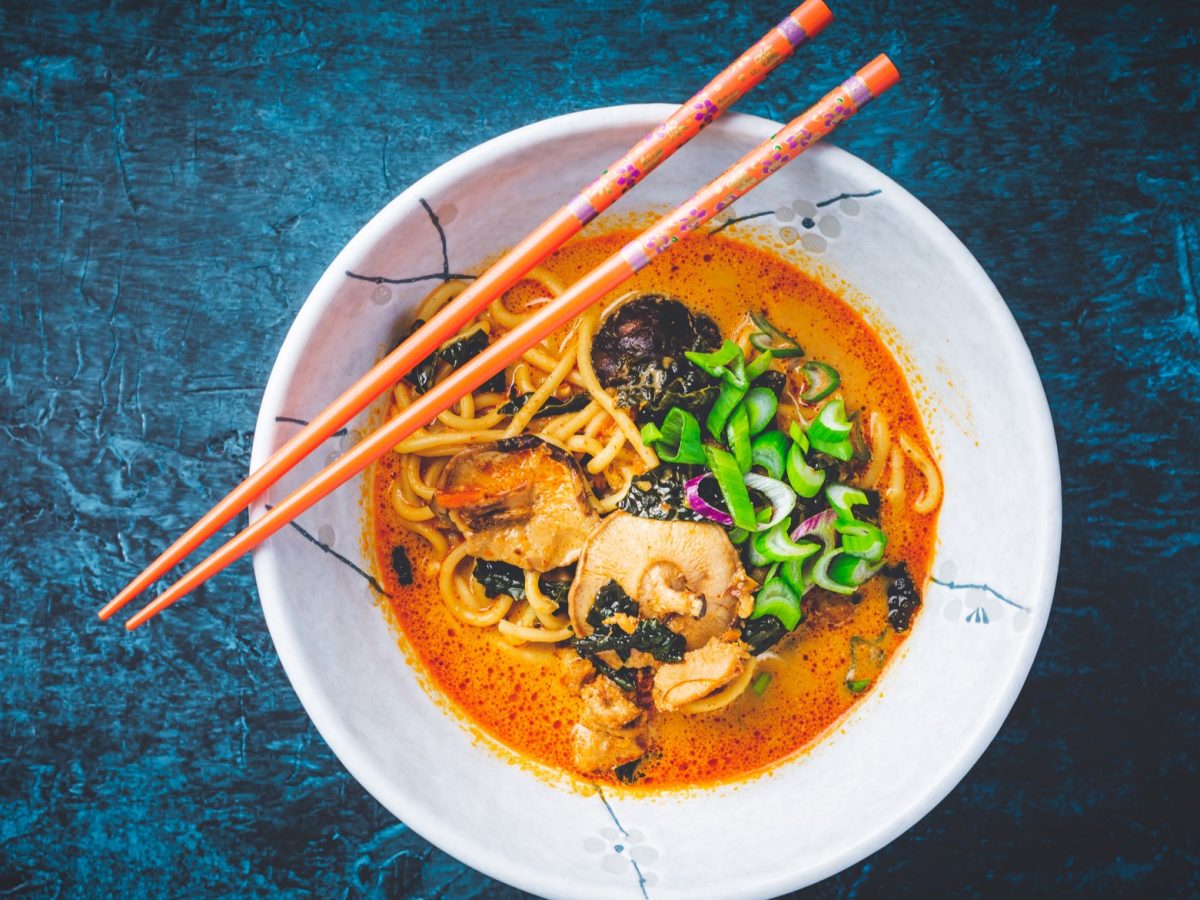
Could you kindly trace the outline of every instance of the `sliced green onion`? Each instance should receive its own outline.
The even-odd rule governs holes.
[[[854,519],[852,507],[858,505],[864,505],[868,503],[868,498],[862,490],[838,483],[832,483],[825,488],[825,495],[831,507],[837,511],[840,520],[847,521]]]
[[[737,357],[742,355],[740,347],[731,340],[725,340],[718,350],[709,352],[685,351],[685,357],[713,377],[722,378],[727,374],[727,366]]]
[[[863,692],[871,683],[871,679],[856,679],[854,680],[848,680],[846,683],[848,688],[852,693],[857,694]]]
[[[808,436],[801,426],[799,422],[793,421],[789,427],[789,435],[794,442],[798,445],[802,453],[807,453],[810,448],[810,444]]]
[[[810,360],[801,367],[806,380],[806,386],[800,397],[801,401],[807,404],[813,404],[825,398],[840,385],[840,375],[834,368],[822,362]]]
[[[728,533],[728,537],[731,542],[736,545],[740,544],[748,538],[750,533],[747,530],[739,528],[733,528]]]
[[[666,462],[695,464],[706,462],[701,441],[701,430],[697,419],[689,412],[679,407],[673,407],[668,412],[661,429],[648,422],[641,430],[642,441],[648,444],[658,444],[663,445],[654,448],[660,458]]]
[[[873,564],[864,559],[860,559],[851,555],[839,552],[835,558],[829,563],[827,570],[828,576],[831,581],[848,587],[852,590],[862,585],[882,568],[882,564]]]
[[[730,453],[715,447],[706,445],[704,450],[708,467],[715,477],[727,510],[733,519],[735,527],[750,531],[756,531],[758,524],[752,504],[738,463]]]
[[[754,360],[747,364],[745,371],[746,380],[748,384],[751,383],[767,371],[774,357],[773,351],[768,350],[757,355]]]
[[[859,558],[871,563],[877,563],[882,559],[887,543],[887,537],[881,529],[869,523],[855,521],[835,524],[836,529],[841,535],[842,550],[850,556]]]
[[[811,448],[844,462],[850,461],[854,455],[853,447],[848,439],[832,442],[828,442],[812,437],[811,442]]]
[[[830,571],[832,565],[842,554],[840,549],[826,545],[827,549],[816,561],[809,576],[815,585],[826,590],[843,595],[849,595],[854,593],[857,587],[832,578]],[[856,563],[862,561],[852,558]]]
[[[780,569],[780,575],[793,589],[801,598],[812,584],[805,577],[803,569],[806,561],[802,559],[790,559],[783,562]]]
[[[750,335],[750,342],[757,350],[771,350],[779,358],[799,356],[803,354],[803,350],[795,340],[775,327],[764,317],[755,313],[750,312],[751,319],[759,331]]]
[[[805,498],[811,498],[817,495],[825,481],[826,474],[823,470],[819,470],[809,466],[806,462],[798,444],[793,444],[788,453],[786,463],[786,470],[788,481],[797,494]]]
[[[847,420],[843,401],[840,397],[828,402],[821,410],[808,427],[808,435],[811,440],[832,443],[848,439],[852,424]]]
[[[743,400],[742,404],[746,410],[749,420],[749,431],[752,436],[758,434],[774,421],[778,405],[777,397],[771,390],[762,386],[750,389]]]
[[[751,688],[756,695],[762,696],[765,692],[772,680],[772,674],[769,672],[761,672],[754,680],[751,685]]]
[[[726,442],[743,474],[748,472],[752,464],[752,450],[750,440],[750,430],[748,413],[744,402],[739,404],[734,409],[729,418],[725,428]]]
[[[787,453],[789,448],[788,438],[782,432],[771,430],[759,435],[752,443],[752,464],[763,467],[770,477],[777,480],[784,477]]]
[[[789,522],[782,519],[772,527],[754,536],[753,544],[758,554],[770,561],[783,562],[790,560],[802,560],[812,556],[821,550],[821,546],[811,542],[793,542],[788,534]]]
[[[759,618],[765,615],[775,615],[789,631],[794,630],[803,617],[800,598],[782,578],[772,578],[767,580],[755,597],[755,604],[751,619]]]
[[[760,523],[757,530],[761,532],[774,527],[788,516],[796,506],[797,498],[796,494],[785,482],[750,472],[744,475],[744,481],[747,487],[764,494],[772,506],[769,510],[760,511],[758,515]],[[764,520],[764,512],[767,516]]]
[[[721,386],[718,396],[706,419],[706,428],[713,438],[720,440],[728,419],[747,392],[745,387],[737,387],[724,381]]]

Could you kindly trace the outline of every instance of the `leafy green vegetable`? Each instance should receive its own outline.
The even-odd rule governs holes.
[[[480,328],[431,354],[403,377],[414,386],[418,394],[425,394],[436,382],[437,364],[443,361],[452,368],[456,368],[481,352],[488,344],[488,334]],[[503,391],[505,382],[504,373],[499,373],[479,388],[484,391]],[[409,334],[414,333],[424,324],[423,320],[415,320]]]
[[[473,572],[474,579],[482,586],[487,597],[492,598],[503,594],[511,596],[518,601],[526,599],[524,570],[504,562],[477,558]],[[556,602],[558,612],[565,610],[571,582],[570,578],[558,577],[548,573],[539,576],[538,587],[544,595]]]
[[[573,639],[573,647],[580,656],[590,658],[596,663],[595,655],[610,650],[614,651],[623,661],[628,659],[633,650],[643,651],[662,662],[678,662],[682,660],[685,647],[685,639],[655,619],[640,620],[632,634],[626,633],[619,625],[606,621],[617,615],[639,616],[639,605],[614,581],[610,580],[598,592],[587,617],[588,624],[594,629],[590,635]]]
[[[504,562],[477,558],[473,572],[474,579],[482,586],[487,597],[492,598],[502,595],[508,595],[519,601],[525,599],[524,570]]]
[[[664,463],[644,474],[635,477],[627,494],[618,504],[618,508],[639,517],[666,521],[671,520],[706,521],[704,517],[689,508],[685,501],[685,483],[699,472],[692,467]]]
[[[638,771],[645,757],[639,757],[639,758],[615,767],[613,771],[619,781],[626,784],[634,783],[645,774]]]
[[[534,417],[559,415],[582,410],[591,402],[591,396],[585,392],[579,392],[565,398],[550,397],[538,410]],[[505,415],[513,415],[523,408],[533,395],[533,391],[522,394],[515,394],[515,388],[508,401],[499,407],[497,411]]]
[[[605,620],[615,615],[622,614],[636,617],[639,612],[639,607],[636,601],[631,598],[615,580],[610,580],[598,591],[587,616],[587,622],[595,629],[606,627]]]
[[[668,628],[661,622],[655,619],[640,620],[632,638],[633,649],[647,652],[657,660],[664,662],[680,662],[683,658],[686,642],[684,637]]]
[[[403,545],[397,545],[392,549],[391,560],[392,569],[395,573],[400,584],[404,586],[412,585],[414,582],[412,566],[406,551]]]
[[[623,690],[630,692],[636,691],[637,686],[637,676],[638,670],[629,668],[614,668],[603,661],[593,656],[590,660],[598,673],[606,677]]]
[[[757,656],[771,647],[787,634],[788,630],[778,617],[766,614],[758,618],[750,620],[743,625],[741,637],[744,642],[749,645],[750,653]]]

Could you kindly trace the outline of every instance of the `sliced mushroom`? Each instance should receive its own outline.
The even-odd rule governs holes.
[[[684,636],[689,648],[696,649],[728,628],[736,616],[746,617],[752,611],[754,583],[745,574],[736,551],[722,527],[710,523],[650,520],[619,512],[609,516],[587,537],[569,596],[569,612],[577,635],[585,636],[593,631],[586,618],[598,591],[612,579],[639,604],[641,617],[667,618],[668,626]]]
[[[537,437],[527,435],[466,449],[451,459],[442,474],[434,498],[466,538],[469,553],[480,558],[502,561],[541,573],[577,561],[583,542],[599,520],[580,466],[569,453]]]

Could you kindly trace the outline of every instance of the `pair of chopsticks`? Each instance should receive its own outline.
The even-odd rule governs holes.
[[[833,18],[823,0],[807,0],[556,213],[537,228],[332,403],[215,506],[104,607],[98,615],[106,620],[136,597],[267,490],[304,457],[465,326],[475,316],[735,102]],[[562,294],[486,348],[248,526],[127,621],[127,630],[138,627],[249,551],[503,369],[679,241],[693,237],[707,222],[897,82],[900,74],[885,55],[879,56]]]

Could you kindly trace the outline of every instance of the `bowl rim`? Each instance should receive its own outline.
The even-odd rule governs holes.
[[[1045,550],[1040,571],[1033,572],[1031,632],[1011,667],[1009,679],[993,701],[991,716],[945,770],[943,776],[883,827],[826,858],[824,864],[760,877],[738,890],[740,896],[774,895],[810,885],[855,864],[900,836],[942,801],[982,756],[1004,723],[1026,681],[1043,636],[1053,600],[1061,543],[1061,477],[1053,424],[1044,388],[1028,347],[1009,308],[982,267],[958,237],[938,217],[898,183],[851,153],[825,142],[817,150],[836,159],[838,165],[857,167],[886,189],[890,200],[915,220],[956,264],[960,275],[972,285],[972,299],[990,305],[1008,346],[1018,351],[1010,361],[1016,378],[1024,385],[1033,411],[1029,432],[1047,469],[1043,513],[1052,542]],[[420,197],[434,196],[463,176],[533,142],[644,120],[648,129],[678,107],[664,103],[645,103],[592,108],[544,119],[499,135],[447,160],[394,197],[347,242],[312,288],[288,330],[271,369],[257,419],[249,469],[257,469],[272,451],[268,441],[302,348],[314,333],[322,314],[342,284],[348,262],[385,235],[394,222],[416,208]],[[543,896],[578,896],[582,886],[545,872],[526,870],[519,861],[462,838],[453,825],[404,802],[326,706],[317,671],[309,671],[286,613],[285,585],[265,543],[253,555],[254,572],[264,617],[282,667],[313,724],[343,766],[367,792],[408,827],[461,862],[493,878]],[[778,129],[779,123],[759,116],[730,112],[708,127],[742,133],[754,143]],[[258,503],[251,515],[262,514]]]

